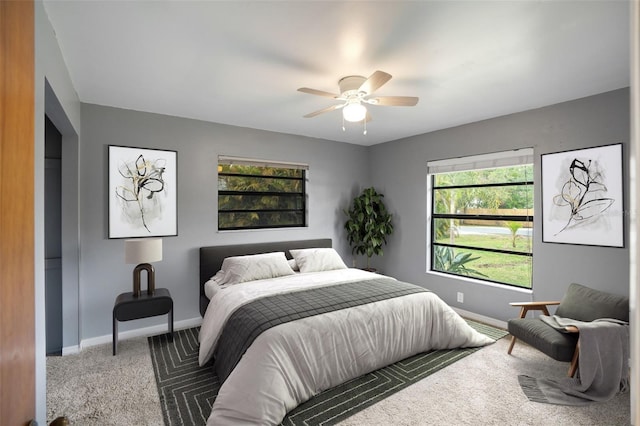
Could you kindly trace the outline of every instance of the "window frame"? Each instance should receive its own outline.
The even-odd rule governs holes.
[[[451,170],[442,170],[441,166],[429,167],[429,161],[427,167],[427,241],[427,273],[443,274],[458,279],[476,281],[483,284],[489,284],[508,287],[509,288],[529,291],[533,290],[533,230],[534,224],[533,197],[532,202],[531,214],[521,215],[442,213],[436,213],[436,191],[440,189],[460,189],[521,186],[527,186],[532,188],[531,194],[535,199],[535,184],[533,176],[533,170],[534,166],[532,149],[527,149],[525,155],[529,161],[509,163],[509,156],[510,152],[431,162],[431,163],[444,164],[443,168]],[[486,248],[466,245],[436,242],[436,223],[439,219],[531,222],[531,251],[527,252],[505,249]],[[473,275],[466,275],[435,269],[436,246],[449,247],[454,249],[471,250],[475,252],[487,252],[527,257],[531,258],[531,267],[530,282],[528,287],[520,285],[493,280],[489,278]],[[495,169],[518,165],[530,165],[532,170],[531,178],[523,181],[499,183],[436,186],[436,175],[448,173],[470,171],[485,169]],[[499,160],[491,159],[492,155]],[[519,156],[511,154],[515,158]]]
[[[217,183],[220,176],[251,178],[269,180],[300,181],[300,192],[264,191],[249,191],[227,190],[217,188],[217,205],[218,231],[229,231],[248,230],[294,228],[303,228],[308,226],[307,215],[307,178],[308,164],[294,163],[269,160],[262,160],[240,157],[218,156],[218,170],[216,178]],[[221,197],[229,195],[268,196],[299,198],[301,202],[301,208],[276,208],[260,209],[254,208],[221,210],[220,201]],[[251,212],[270,213],[287,212],[300,213],[302,219],[300,223],[290,224],[255,225],[243,226],[231,226],[221,227],[221,214],[230,213],[253,213]],[[300,177],[288,176],[269,176],[254,174],[223,172],[219,169],[223,165],[234,165],[266,168],[289,169],[301,170]]]

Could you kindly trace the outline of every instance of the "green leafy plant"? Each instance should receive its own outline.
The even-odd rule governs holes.
[[[383,255],[383,245],[387,243],[386,239],[393,231],[392,216],[387,210],[383,200],[384,195],[379,193],[372,187],[363,190],[361,194],[354,199],[350,208],[344,211],[348,218],[344,226],[347,233],[347,237],[353,253],[367,256],[367,268],[370,268],[370,258],[374,255]]]
[[[455,253],[453,248],[444,246],[434,246],[435,251],[434,262],[434,269],[439,271],[448,272],[460,275],[472,276],[474,275],[484,277],[486,277],[486,275],[474,269],[467,267],[466,264],[480,258],[481,257],[472,257],[472,253],[466,252]]]
[[[512,247],[515,248],[516,246],[516,242],[517,234],[518,230],[522,228],[522,222],[509,221],[507,222],[506,223],[506,227],[510,230],[511,234],[512,242]]]

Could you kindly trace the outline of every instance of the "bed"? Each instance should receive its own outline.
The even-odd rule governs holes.
[[[245,424],[279,424],[288,411],[322,391],[415,354],[437,349],[483,346],[494,341],[471,328],[461,317],[433,293],[421,287],[355,268],[347,268],[331,245],[331,239],[309,240],[200,248],[200,307],[204,318],[200,333],[199,365],[212,365],[220,379],[221,387],[206,425]]]

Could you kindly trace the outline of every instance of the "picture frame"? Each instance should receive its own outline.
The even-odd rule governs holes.
[[[177,236],[177,151],[108,145],[108,202],[109,206],[108,221],[108,239]]]
[[[623,175],[623,145],[619,143],[602,146],[541,155],[542,203],[542,242],[611,247],[624,247],[624,198]]]

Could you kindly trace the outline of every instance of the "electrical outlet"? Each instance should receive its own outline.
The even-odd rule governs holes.
[[[457,292],[457,302],[460,303],[464,303],[464,294],[461,292]]]

